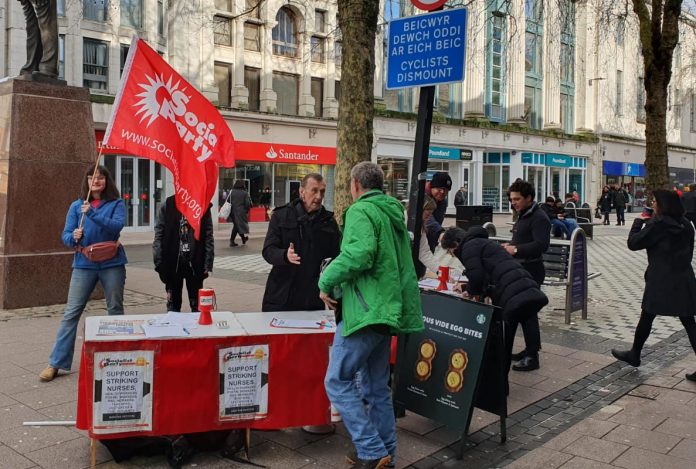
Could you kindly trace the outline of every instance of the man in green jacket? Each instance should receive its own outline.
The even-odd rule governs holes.
[[[330,309],[334,309],[337,301],[329,295],[338,286],[342,291],[342,318],[337,326],[325,382],[327,394],[333,405],[338,409],[355,445],[355,452],[348,457],[356,463],[355,468],[379,468],[393,464],[396,453],[396,429],[389,385],[389,362],[391,334],[422,332],[423,326],[419,289],[411,252],[411,243],[404,221],[402,206],[397,200],[382,193],[384,174],[379,166],[370,162],[361,162],[351,170],[351,192],[354,202],[345,213],[341,253],[325,270],[319,280],[320,297]],[[360,390],[356,385],[355,375],[360,371]],[[362,398],[368,402],[367,408]]]

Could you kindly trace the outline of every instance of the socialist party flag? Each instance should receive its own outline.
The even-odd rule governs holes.
[[[216,189],[218,176],[218,166],[233,167],[235,162],[235,142],[231,131],[218,111],[207,99],[185,80],[151,48],[142,39],[134,38],[127,58],[119,91],[114,104],[114,110],[104,136],[103,145],[115,147],[136,155],[154,160],[169,169],[173,175],[176,206],[193,227],[195,238],[199,240],[201,219],[207,209]]]

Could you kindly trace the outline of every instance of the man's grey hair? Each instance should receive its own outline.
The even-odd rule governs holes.
[[[351,171],[351,179],[356,180],[362,188],[366,190],[375,189],[383,190],[384,173],[380,166],[372,162],[364,161],[366,162],[361,162],[354,166]]]

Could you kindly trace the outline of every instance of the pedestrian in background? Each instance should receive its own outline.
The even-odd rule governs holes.
[[[535,194],[534,188],[529,182],[520,180],[512,184],[509,188],[509,195],[513,209],[520,214],[513,228],[513,235],[510,243],[502,244],[506,251],[521,263],[540,288],[545,278],[545,270],[543,260],[543,253],[548,249],[550,242],[551,223],[548,217],[534,200]],[[539,351],[541,347],[540,329],[537,312],[522,315],[527,318],[521,322],[525,341],[525,349],[518,353],[512,355],[512,359],[517,361],[512,368],[516,371],[530,371],[540,368]]]
[[[628,248],[633,251],[647,249],[648,265],[645,274],[645,287],[641,307],[641,315],[636,329],[632,349],[623,351],[612,349],[612,356],[635,367],[640,366],[641,351],[650,333],[655,316],[678,316],[685,328],[692,348],[696,354],[696,281],[692,265],[694,246],[694,228],[684,216],[684,209],[677,193],[673,191],[657,190],[653,194],[654,199],[652,216],[645,210],[634,220],[628,239]],[[696,381],[696,372],[685,375],[688,380]]]
[[[267,280],[263,300],[262,311],[285,311],[324,310],[325,306],[319,295],[318,283],[321,263],[325,259],[338,257],[340,246],[340,232],[332,212],[325,209],[323,204],[326,188],[326,184],[321,174],[311,173],[304,177],[300,186],[300,197],[287,204],[275,209],[271,218],[262,251],[263,258],[273,266]]]
[[[604,218],[603,221],[603,225],[610,225],[609,215],[611,211],[613,199],[612,195],[610,191],[609,186],[604,186],[601,194],[598,200],[597,205]]]
[[[231,232],[229,247],[235,247],[239,245],[235,241],[238,233],[244,245],[248,241],[249,225],[249,211],[252,205],[250,197],[247,191],[243,180],[237,180],[234,184],[231,192],[229,196],[231,207],[231,212],[230,217],[233,224],[233,228]]]
[[[628,194],[622,186],[617,185],[613,193],[613,198],[612,203],[616,210],[617,216],[617,226],[625,225],[625,211],[626,205],[629,200]]]
[[[426,223],[426,230],[429,246],[436,246],[439,241],[439,237],[445,229],[441,227],[444,221],[448,202],[447,198],[452,186],[452,180],[448,173],[444,172],[436,172],[433,176],[430,182],[426,184],[426,194],[433,198],[436,203],[436,207],[432,214],[428,219]]]
[[[182,291],[185,280],[191,312],[198,312],[198,291],[203,287],[203,283],[213,269],[214,255],[214,246],[213,227],[210,205],[201,219],[199,240],[195,240],[193,230],[185,216],[181,214],[176,205],[174,196],[169,196],[161,207],[155,228],[155,232],[153,244],[153,258],[155,269],[165,286],[167,297],[167,311],[181,312],[182,302]]]
[[[100,262],[92,262],[80,252],[76,251],[73,257],[73,267],[66,307],[56,337],[56,341],[48,361],[48,366],[38,375],[42,381],[52,381],[60,369],[69,371],[72,365],[77,329],[81,315],[97,283],[100,282],[104,291],[108,315],[123,315],[123,296],[126,272],[125,267],[127,260],[123,246],[119,246],[114,257]],[[62,235],[62,241],[69,248],[85,247],[97,243],[118,240],[125,223],[125,207],[115,183],[108,169],[102,165],[89,167],[83,176],[80,194],[88,196],[86,200],[78,199],[72,203],[67,213],[66,222]]]
[[[685,211],[685,217],[694,224],[696,224],[696,184],[691,184],[689,187],[689,191],[684,193],[681,200]]]
[[[360,469],[376,469],[395,462],[397,444],[394,412],[389,385],[391,334],[418,332],[424,330],[419,290],[411,250],[411,241],[404,221],[403,208],[399,201],[382,193],[384,174],[379,166],[371,162],[361,162],[352,168],[350,187],[354,202],[346,211],[341,253],[323,272],[319,281],[320,297],[331,310],[337,305],[331,294],[337,286],[342,288],[342,320],[338,322],[325,381],[326,390],[330,401],[338,409],[355,447],[347,456]],[[360,389],[353,377],[360,371]]]
[[[540,208],[544,211],[549,218],[552,228],[552,234],[556,237],[565,237],[565,239],[569,239],[575,229],[579,228],[579,226],[574,218],[567,218],[566,213],[563,207],[563,202],[559,199],[555,199],[551,196],[548,196],[544,204],[540,204]]]
[[[467,193],[466,189],[463,185],[457,192],[455,195],[455,206],[463,205],[467,205],[468,194]]]

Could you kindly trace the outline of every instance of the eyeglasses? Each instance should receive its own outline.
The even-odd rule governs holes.
[[[94,178],[94,179],[99,180],[103,180],[107,179],[103,176],[96,176],[96,178]],[[93,180],[93,176],[88,176],[87,179],[89,180]]]

